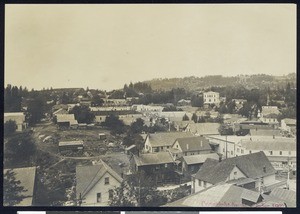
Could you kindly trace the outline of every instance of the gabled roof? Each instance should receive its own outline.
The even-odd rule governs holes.
[[[225,181],[228,177],[230,173],[235,166],[239,168],[248,178],[254,178],[263,177],[268,175],[275,174],[275,170],[266,156],[263,152],[259,152],[250,154],[226,159],[220,162],[211,159],[207,159],[206,161],[197,173],[196,172],[195,178],[204,181],[214,184]],[[266,171],[263,170],[264,166]]]
[[[20,203],[15,205],[16,206],[32,206],[33,204],[32,205],[34,195],[35,181],[36,171],[36,167],[28,167],[24,168],[17,168],[11,169],[12,170],[15,174],[15,178],[21,182],[20,185],[20,186],[25,187],[23,188],[28,191],[25,192],[21,194],[24,196],[26,196]],[[4,174],[9,170],[9,169],[4,169]]]
[[[53,115],[62,114],[68,114],[68,111],[65,109],[63,108],[61,108],[59,109],[54,112],[53,111]]]
[[[208,158],[212,159],[217,160],[219,159],[219,155],[216,153],[210,153],[208,154],[202,154],[196,155],[184,156],[182,157],[185,162],[189,165],[193,164],[204,163]]]
[[[81,197],[84,197],[99,181],[105,174],[105,173],[109,173],[112,176],[119,182],[121,183],[123,180],[114,170],[107,165],[104,161],[100,160],[100,161],[101,162],[96,165],[82,166],[77,166],[76,169],[76,197],[79,198],[81,193]]]
[[[169,163],[173,163],[174,161],[170,153],[168,152],[159,152],[157,153],[151,153],[141,154],[138,156],[135,155],[133,156],[136,164],[137,166],[154,165],[164,164]]]
[[[183,152],[193,151],[206,150],[211,150],[211,147],[208,140],[206,138],[202,137],[186,137],[184,138],[180,138],[176,139],[176,140],[173,145],[174,145],[177,141],[180,147]]]
[[[193,124],[196,123],[192,120],[190,121],[172,121],[174,122],[172,123],[180,128],[185,129],[189,124]]]
[[[242,203],[242,195],[249,192],[250,190],[239,187],[232,184],[224,183],[215,185],[186,197],[170,203],[163,206],[168,207],[248,207]]]
[[[190,133],[182,132],[156,132],[158,133],[150,134],[149,135],[149,141],[152,147],[167,146],[172,146],[174,142],[177,138],[189,137],[194,136]]]
[[[294,191],[281,188],[275,188],[270,194],[270,196],[275,197],[280,199],[286,203],[287,203],[288,207],[296,207],[296,192]]]
[[[218,128],[219,130],[220,124],[218,123],[194,123],[189,125],[190,130],[192,133],[196,133],[200,135],[218,135],[219,133]]]

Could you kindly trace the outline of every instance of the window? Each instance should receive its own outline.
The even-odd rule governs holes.
[[[105,177],[105,185],[108,185],[109,183],[109,177]]]
[[[273,153],[273,151],[269,151],[269,154],[272,155]]]
[[[240,150],[241,149],[237,148],[237,152],[240,152]]]
[[[235,170],[234,175],[237,175],[237,171],[236,172]]]
[[[282,155],[282,151],[280,151],[279,154]]]
[[[291,155],[291,151],[289,151],[289,155]]]
[[[251,152],[253,151],[249,150],[249,154],[253,153]]]
[[[244,152],[243,148],[242,150],[241,148],[241,154],[245,153]]]
[[[109,200],[112,200],[113,196],[113,190],[111,188],[109,191]]]
[[[97,193],[97,201],[98,203],[101,202],[101,193]]]
[[[198,180],[198,186],[202,186],[202,181],[200,180]]]
[[[232,154],[230,155],[233,155],[233,151],[229,152]]]

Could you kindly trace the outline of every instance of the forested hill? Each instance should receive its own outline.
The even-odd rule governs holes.
[[[268,87],[273,88],[284,87],[288,81],[289,82],[296,87],[296,73],[292,73],[284,76],[274,76],[262,74],[256,75],[240,75],[232,77],[226,77],[221,75],[217,75],[201,77],[197,77],[173,78],[155,79],[143,82],[150,85],[153,90],[170,90],[173,88],[183,88],[187,90],[200,90],[206,88],[217,86],[217,87],[228,86],[237,86],[242,85],[247,88],[263,88]]]

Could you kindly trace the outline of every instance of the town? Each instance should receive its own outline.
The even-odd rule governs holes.
[[[157,79],[152,81],[125,84],[123,88],[110,91],[96,89],[72,88],[34,90],[10,85],[6,86],[4,92],[4,201],[4,206],[116,206],[127,207],[134,206],[151,207],[296,207],[296,73],[283,76],[259,75],[239,75],[230,79],[220,76],[195,77],[176,79],[179,84],[167,84],[172,79]],[[191,84],[186,84],[189,78]]]

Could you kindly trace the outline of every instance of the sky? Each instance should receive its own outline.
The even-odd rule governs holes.
[[[216,75],[233,76],[241,74],[263,74],[283,75],[296,72],[296,4],[288,4],[183,4],[161,5],[157,4],[129,5],[94,4],[90,5],[27,5],[7,4],[5,10],[5,84],[21,85],[31,89],[54,88],[85,87],[107,90],[122,88],[125,83],[149,80],[155,78],[169,78],[178,77]]]

